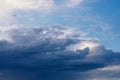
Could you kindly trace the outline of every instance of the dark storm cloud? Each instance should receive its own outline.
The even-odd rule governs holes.
[[[10,36],[12,41],[2,40],[0,42],[0,71],[2,75],[0,77],[3,80],[76,80],[82,78],[79,74],[83,73],[87,71],[94,70],[98,68],[102,68],[108,65],[115,64],[119,64],[120,58],[119,60],[120,54],[118,53],[116,53],[110,50],[105,49],[104,47],[100,46],[97,47],[93,50],[92,51],[88,48],[87,47],[82,50],[72,51],[65,48],[73,44],[76,44],[81,42],[85,40],[81,39],[79,39],[75,37],[76,33],[70,34],[66,34],[65,32],[66,28],[52,27],[48,27],[50,28],[35,28],[24,31],[18,29],[14,29],[10,31],[9,32]]]

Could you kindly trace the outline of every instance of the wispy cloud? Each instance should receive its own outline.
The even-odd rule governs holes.
[[[65,5],[70,8],[75,7],[80,4],[84,1],[86,0],[68,0],[67,4]]]
[[[10,19],[15,13],[15,12],[20,10],[21,11],[38,10],[36,11],[46,10],[44,11],[49,10],[51,10],[49,9],[54,8],[54,1],[52,0],[0,0],[0,20],[3,21]]]

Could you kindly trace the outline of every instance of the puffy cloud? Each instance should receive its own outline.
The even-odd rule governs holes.
[[[8,35],[11,37],[5,36],[8,38],[1,38],[0,45],[0,71],[2,75],[0,77],[3,80],[17,80],[15,79],[22,80],[41,80],[39,79],[46,80],[51,80],[49,79],[58,80],[67,80],[65,79],[73,80],[77,80],[81,79],[86,80],[91,80],[89,79],[92,75],[90,71],[92,70],[94,74],[96,72],[94,71],[99,71],[98,68],[102,68],[108,70],[104,67],[111,65],[111,64],[114,65],[119,64],[120,58],[119,60],[120,54],[116,53],[110,50],[108,50],[103,47],[93,39],[81,38],[82,33],[78,33],[73,30],[68,28],[57,27],[53,26],[55,27],[51,27],[43,28],[44,27],[36,28],[25,28],[27,29],[20,28],[16,28],[14,27],[10,29],[6,29],[0,34],[3,35],[5,30],[6,35]],[[66,49],[69,47],[75,48],[75,50]],[[83,74],[90,74],[86,76],[88,78],[84,78]],[[94,77],[97,79],[99,80],[99,77]],[[17,78],[20,77],[20,79]]]

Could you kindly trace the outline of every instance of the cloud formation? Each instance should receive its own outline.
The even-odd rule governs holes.
[[[6,21],[12,22],[16,16],[16,13],[21,12],[21,11],[25,13],[26,12],[32,11],[37,12],[43,13],[43,11],[46,15],[47,12],[52,12],[53,10],[53,12],[58,10],[59,9],[64,9],[64,8],[66,9],[75,7],[84,1],[85,0],[69,0],[61,1],[62,3],[61,5],[57,5],[56,2],[58,1],[54,0],[0,0],[0,24],[4,23],[7,24]]]
[[[53,26],[52,27],[42,28],[44,27],[34,28],[25,28],[27,29],[19,28],[5,29],[6,36],[4,36],[8,38],[1,38],[0,43],[0,70],[1,74],[0,78],[3,80],[31,80],[51,80],[49,79],[56,80],[80,80],[78,79],[86,80],[90,80],[90,79],[93,74],[89,74],[91,73],[90,71],[98,70],[98,68],[103,68],[102,70],[106,69],[106,66],[114,65],[119,64],[120,58],[119,60],[120,54],[111,50],[107,50],[96,41],[97,40],[84,38],[81,37],[82,33],[78,33],[71,29]],[[88,74],[86,78],[84,78],[83,74]],[[1,35],[5,33],[3,32],[2,31]]]
[[[36,10],[39,11],[43,10],[46,11],[51,9],[54,8],[54,0],[0,0],[0,21],[4,21],[3,22],[6,20],[11,20],[12,16],[17,12],[15,11],[25,11],[34,10],[32,11]]]
[[[109,79],[115,80],[119,80],[119,76],[120,52],[114,52],[111,50],[106,49],[104,46],[102,46],[98,40],[91,38],[87,38],[83,36],[87,33],[83,33],[85,32],[75,30],[71,28],[66,28],[54,26],[43,28],[45,27],[31,28],[18,26],[18,24],[9,24],[9,22],[14,20],[13,17],[17,18],[19,17],[15,14],[23,11],[22,15],[20,14],[22,18],[21,20],[25,23],[27,23],[28,22],[23,19],[23,14],[30,11],[30,16],[26,17],[26,15],[24,15],[26,19],[33,17],[35,18],[35,23],[38,19],[36,13],[40,12],[40,13],[44,12],[46,15],[46,11],[48,11],[57,10],[48,16],[50,17],[42,15],[40,16],[45,17],[47,18],[45,20],[41,19],[40,21],[50,21],[50,23],[55,21],[58,20],[61,24],[63,19],[63,24],[65,23],[70,25],[72,24],[75,26],[76,23],[70,23],[73,22],[83,23],[85,26],[82,26],[86,29],[92,29],[93,31],[87,30],[87,32],[94,33],[95,32],[100,34],[104,31],[106,35],[106,30],[111,30],[111,29],[108,24],[105,24],[103,20],[99,19],[99,17],[95,16],[95,17],[90,15],[86,16],[87,11],[83,9],[84,8],[78,9],[83,6],[79,6],[86,0],[67,0],[63,1],[61,0],[61,4],[59,4],[59,1],[55,0],[0,0],[0,76],[0,80],[82,80],[111,80]],[[86,26],[85,24],[89,24],[87,25],[94,27],[95,30],[92,28],[84,27]],[[5,22],[9,26],[1,25],[1,24]],[[65,18],[63,18],[59,16],[64,16],[65,13]],[[65,19],[68,21],[64,22],[64,20]],[[99,26],[101,28],[99,28],[95,26]],[[52,19],[56,19],[54,20],[52,22]],[[34,13],[31,12],[36,12]],[[32,24],[34,23],[33,21]]]
[[[74,7],[78,5],[84,1],[86,0],[69,0],[67,4],[67,7],[71,7],[70,8]]]

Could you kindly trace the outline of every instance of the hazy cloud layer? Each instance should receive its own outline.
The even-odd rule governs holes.
[[[21,11],[27,12],[28,11],[35,11],[40,12],[53,11],[51,10],[61,7],[55,4],[56,0],[0,0],[0,20],[1,22],[5,22],[7,19],[8,21],[13,20],[13,17],[15,17],[16,12]],[[73,7],[81,3],[83,0],[65,0],[66,3],[64,4],[65,6],[63,7],[70,7],[68,8]]]
[[[87,80],[96,80],[94,79],[101,80],[99,79],[108,80],[109,76],[110,76],[109,72],[114,72],[117,68],[111,71],[109,66],[113,65],[114,66],[119,65],[120,59],[119,60],[120,54],[120,53],[114,52],[112,50],[108,50],[103,47],[97,40],[85,38],[82,37],[82,32],[76,32],[72,29],[53,26],[52,27],[42,28],[44,27],[34,28],[27,28],[25,29],[16,27],[9,29],[8,28],[4,30],[4,31],[0,33],[0,36],[4,35],[8,35],[0,39],[0,79],[5,80],[80,80],[78,79]],[[114,76],[110,78],[116,78],[116,79],[113,80],[118,80],[117,77]],[[102,74],[105,76],[100,77],[98,76]],[[115,73],[116,76],[119,73]],[[92,75],[97,75],[96,77]]]
[[[8,21],[12,20],[14,16],[17,11],[26,11],[24,12],[29,11],[43,11],[41,10],[47,11],[52,9],[53,7],[54,9],[54,0],[0,0],[0,21],[6,23],[6,19]]]

